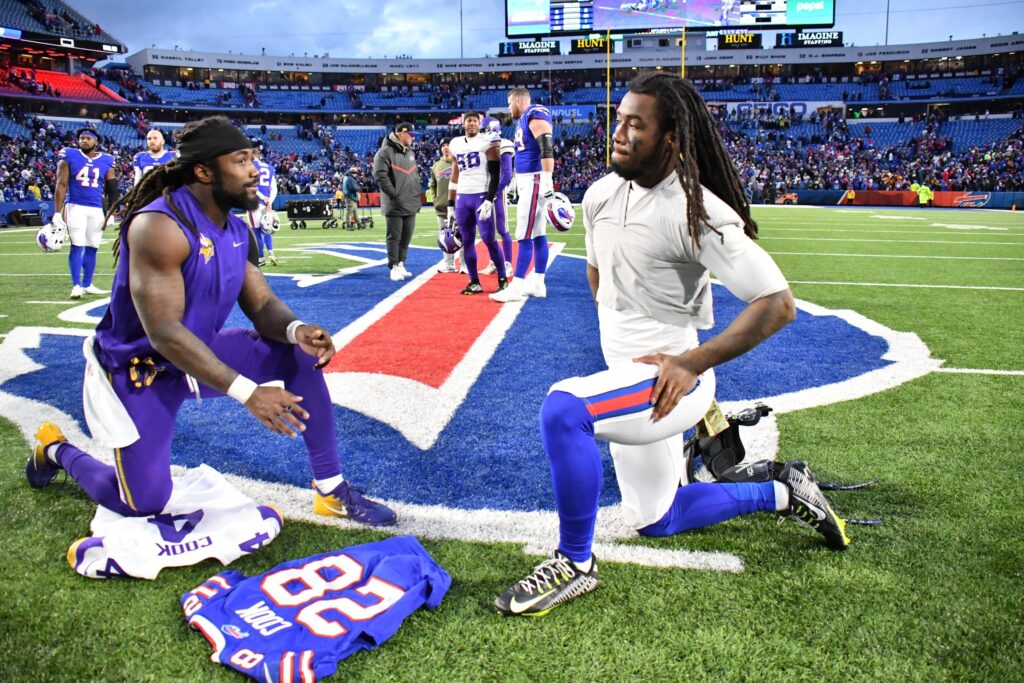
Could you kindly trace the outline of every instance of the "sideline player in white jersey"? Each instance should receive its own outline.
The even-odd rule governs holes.
[[[134,178],[133,185],[138,185],[144,174],[156,166],[167,164],[176,158],[176,151],[165,149],[165,140],[161,130],[153,129],[146,134],[146,143],[147,149],[135,155],[133,163]]]
[[[63,147],[58,154],[54,203],[55,213],[51,223],[58,227],[66,227],[70,239],[69,266],[72,282],[70,299],[79,299],[85,294],[107,294],[93,283],[98,251],[105,222],[103,195],[107,196],[108,206],[114,206],[120,196],[114,156],[98,150],[99,134],[91,128],[82,128],[77,133],[78,147]]]
[[[480,132],[481,115],[471,110],[463,115],[464,136],[453,138],[448,146],[455,161],[449,186],[449,220],[454,219],[459,229],[463,245],[463,259],[471,280],[461,293],[467,296],[484,292],[479,280],[477,255],[475,249],[477,226],[492,261],[498,265],[498,292],[508,287],[504,262],[495,237],[494,202],[497,196],[500,172],[499,151],[499,136],[489,132]]]
[[[516,235],[519,247],[513,283],[506,290],[491,295],[490,299],[503,303],[521,300],[528,296],[546,297],[545,275],[548,257],[545,211],[547,203],[553,195],[554,154],[551,117],[547,107],[532,104],[529,91],[523,88],[515,88],[509,92],[508,103],[512,118],[518,119],[514,142],[515,146],[514,165],[518,197]],[[534,272],[526,279],[532,262]]]
[[[829,548],[840,550],[848,545],[843,521],[834,513],[804,463],[792,462],[758,470],[762,477],[738,474],[726,482],[688,482],[681,434],[705,416],[715,396],[714,367],[750,350],[795,318],[795,305],[786,280],[770,256],[755,243],[757,228],[737,175],[706,106],[693,86],[676,76],[655,70],[635,77],[618,109],[611,173],[593,184],[583,199],[589,282],[597,305],[602,349],[609,370],[556,383],[541,406],[541,437],[550,461],[561,536],[554,554],[495,600],[496,609],[508,615],[542,616],[556,606],[597,588],[598,575],[592,549],[602,476],[598,439],[609,442],[627,523],[644,536],[666,536],[759,511],[797,515],[823,535]],[[713,327],[710,272],[747,305],[726,329],[700,345],[696,331]]]

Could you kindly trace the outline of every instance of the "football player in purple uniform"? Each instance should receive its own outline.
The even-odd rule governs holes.
[[[97,365],[84,381],[106,401],[90,401],[86,412],[93,410],[104,429],[118,436],[113,467],[67,442],[59,427],[47,421],[37,430],[35,447],[25,467],[30,486],[44,488],[63,468],[98,504],[125,516],[147,516],[162,511],[172,492],[170,456],[176,414],[186,399],[231,396],[273,433],[304,439],[313,473],[314,512],[379,526],[395,524],[395,512],[365,497],[342,477],[331,399],[321,370],[335,353],[330,333],[319,325],[304,323],[273,292],[256,264],[256,240],[242,219],[232,214],[232,209],[251,210],[258,206],[258,176],[249,139],[225,117],[215,116],[188,124],[180,133],[179,159],[150,171],[122,201],[125,216],[114,249],[117,264],[110,304],[97,329],[92,348]],[[253,323],[255,330],[221,329],[236,303]],[[284,381],[282,387],[267,384]]]
[[[513,179],[514,142],[502,137],[502,129],[500,121],[492,117],[486,117],[482,123],[482,130],[497,136],[499,140],[500,171],[499,176],[498,193],[494,208],[494,224],[500,238],[500,244],[505,263],[506,276],[511,277],[513,270],[511,263],[512,255],[512,239],[508,229],[507,218],[508,191]],[[488,274],[496,272],[496,266],[492,260],[481,273]]]

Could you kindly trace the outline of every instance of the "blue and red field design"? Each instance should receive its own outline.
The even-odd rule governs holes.
[[[538,411],[550,386],[558,380],[604,370],[599,346],[596,313],[586,281],[584,259],[562,254],[553,259],[547,275],[548,298],[501,306],[479,297],[458,296],[465,277],[435,273],[437,250],[412,248],[407,265],[419,277],[400,285],[386,277],[382,244],[334,244],[325,249],[362,257],[367,264],[338,277],[272,276],[272,287],[302,319],[318,322],[333,331],[340,351],[325,373],[334,399],[345,476],[380,498],[407,504],[472,510],[547,511],[555,509],[548,464],[538,434]],[[780,412],[865,395],[917,376],[933,366],[925,350],[900,351],[901,337],[853,314],[842,318],[803,302],[796,321],[752,352],[717,369],[718,399],[727,407],[765,398]],[[223,472],[249,479],[308,488],[311,475],[302,444],[269,433],[233,400],[188,402],[179,414],[173,461],[186,467],[206,463]],[[81,331],[41,330],[37,349],[30,346],[24,328],[0,344],[0,361],[10,369],[0,380],[0,409],[27,433],[40,417],[33,406],[53,406],[86,434],[81,402]],[[704,340],[727,326],[744,304],[715,284],[716,327],[700,334]],[[619,497],[610,461],[606,456],[602,507],[615,504]],[[248,323],[236,308],[227,326],[243,326]],[[104,304],[95,304],[89,315],[101,316]],[[485,290],[494,290],[493,276],[484,279]]]

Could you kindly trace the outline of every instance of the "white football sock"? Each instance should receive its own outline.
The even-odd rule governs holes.
[[[591,570],[594,561],[592,555],[589,559],[582,563],[578,562],[572,561],[573,565],[580,571],[583,573],[587,573]]]
[[[316,480],[315,484],[318,490],[323,494],[328,494],[340,485],[344,480],[343,475],[338,475],[321,480]]]
[[[47,460],[52,464],[59,466],[60,465],[57,459],[57,450],[62,442],[54,442],[46,447],[44,454]]]
[[[776,506],[776,511],[783,511],[789,509],[790,499],[790,494],[789,487],[781,482],[777,481],[773,481]]]

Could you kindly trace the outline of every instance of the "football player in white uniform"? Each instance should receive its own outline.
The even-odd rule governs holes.
[[[666,536],[758,511],[796,515],[808,522],[834,550],[848,545],[843,521],[834,513],[803,462],[780,464],[765,480],[722,483],[687,482],[682,434],[706,414],[715,396],[714,367],[750,350],[795,318],[795,304],[785,279],[771,257],[754,242],[757,228],[737,175],[703,100],[690,83],[666,72],[652,71],[635,77],[618,109],[611,173],[589,188],[583,200],[589,282],[597,304],[602,348],[608,371],[555,383],[543,404],[540,415],[542,439],[550,461],[560,528],[560,542],[550,558],[496,599],[495,608],[508,615],[542,616],[556,606],[597,588],[598,578],[592,547],[603,470],[596,439],[610,442],[625,520],[643,536]],[[696,331],[713,327],[710,272],[748,305],[725,330],[700,345]]]
[[[484,292],[479,280],[477,257],[475,246],[477,226],[492,261],[497,264],[499,292],[507,287],[507,277],[504,260],[495,238],[494,215],[494,202],[497,196],[500,172],[499,151],[500,136],[480,130],[481,116],[476,112],[469,111],[463,117],[465,136],[453,138],[448,147],[455,161],[449,186],[449,221],[453,218],[458,226],[464,249],[463,258],[471,280],[461,293],[465,296]]]

